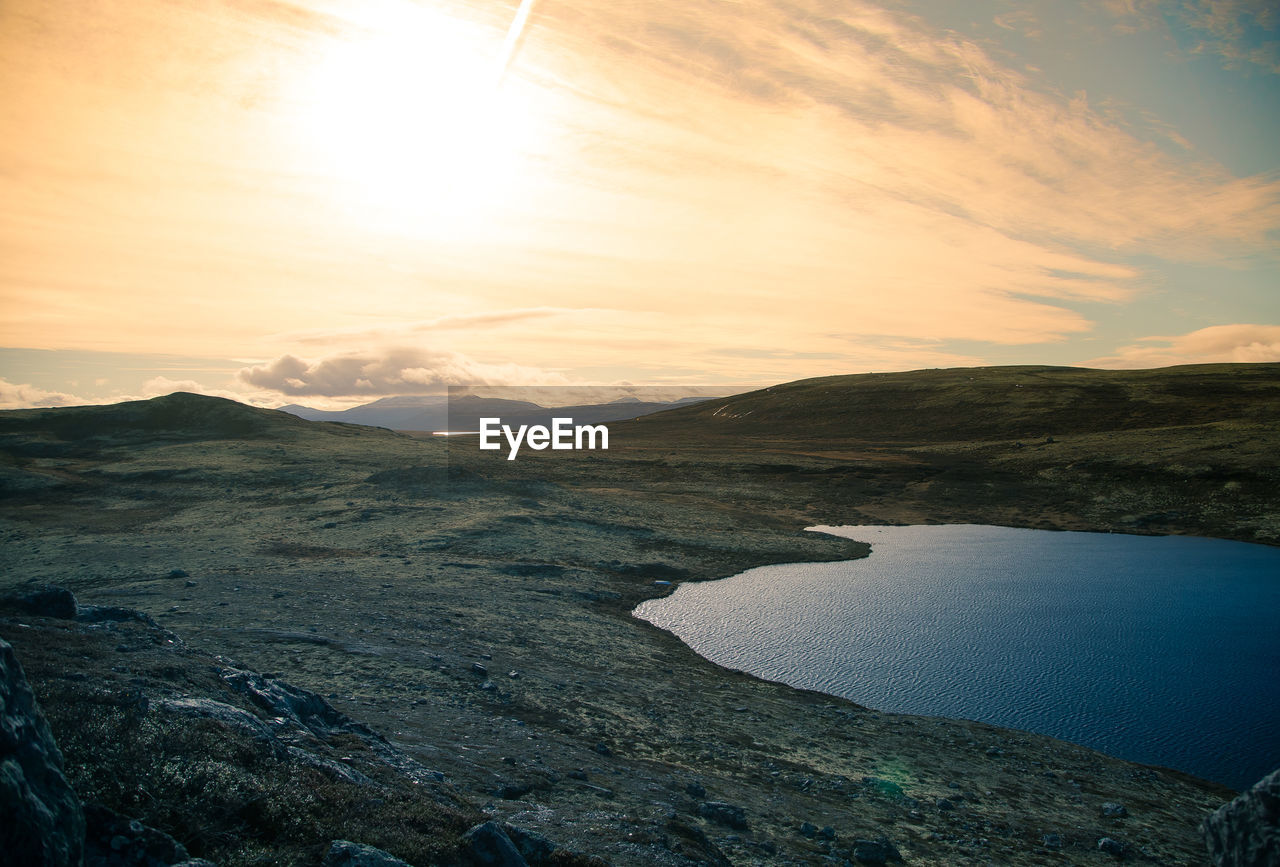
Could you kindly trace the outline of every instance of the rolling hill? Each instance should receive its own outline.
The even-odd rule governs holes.
[[[1206,424],[1235,420],[1250,423],[1280,423],[1280,363],[1183,366],[1150,370],[1106,370],[1039,366],[964,368],[823,377],[798,381],[665,412],[638,421],[630,430],[654,434],[781,438],[792,440],[845,440],[892,443],[935,443],[968,440],[1013,440]]]

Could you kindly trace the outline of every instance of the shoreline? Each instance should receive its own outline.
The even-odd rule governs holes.
[[[882,711],[974,720],[1055,737],[1133,761],[1172,768],[1233,787],[1247,788],[1274,768],[1258,742],[1249,766],[1219,760],[1237,738],[1267,730],[1276,697],[1266,670],[1254,670],[1250,680],[1235,676],[1251,670],[1216,659],[1217,642],[1199,626],[1203,617],[1254,640],[1245,656],[1268,654],[1266,624],[1243,619],[1272,607],[1264,579],[1276,567],[1258,546],[1236,547],[1239,542],[1190,536],[1146,537],[1066,531],[1046,538],[1024,528],[955,524],[951,525],[850,525],[805,528],[885,547],[878,566],[853,560],[830,563],[784,563],[748,569],[701,588],[702,582],[682,582],[669,593],[639,604],[632,614],[674,634],[694,652],[722,666],[770,681],[819,691]],[[1130,630],[1175,637],[1181,652],[1193,641],[1195,664],[1175,670],[1162,663],[1164,651],[1124,645]],[[1184,596],[1208,580],[1223,592],[1206,591],[1207,611]],[[958,694],[939,673],[963,671],[963,683],[983,685]],[[1112,706],[1107,727],[1090,724],[1081,703],[1102,713]],[[1252,699],[1233,713],[1199,713],[1201,709],[1232,707],[1236,695]],[[1088,615],[1065,600],[1077,591],[1091,601]],[[986,576],[1000,562],[999,598]],[[1079,643],[1091,648],[1083,660],[1063,650]],[[1023,695],[1024,683],[1052,684],[1044,690]],[[1147,686],[1121,705],[1134,680]],[[1123,680],[1113,670],[1121,654],[1126,661]],[[1187,589],[1161,595],[1167,581]],[[1254,603],[1224,602],[1246,592]],[[996,608],[1006,594],[1013,615]],[[1273,726],[1265,743],[1280,743]],[[906,611],[893,601],[911,599]],[[1028,630],[1024,617],[1038,618]]]

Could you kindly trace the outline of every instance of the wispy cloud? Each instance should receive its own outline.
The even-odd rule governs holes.
[[[1180,364],[1211,363],[1280,362],[1280,325],[1232,324],[1204,328],[1182,335],[1144,337],[1137,343],[1119,348],[1114,355],[1094,359],[1085,363],[1091,366],[1118,368],[1147,368]]]
[[[1172,22],[1192,35],[1190,47],[1191,52],[1216,56],[1226,67],[1251,69],[1263,73],[1280,74],[1280,8],[1271,0],[1102,0],[1101,7],[1114,17],[1116,27],[1124,31],[1166,27]]]
[[[270,335],[266,339],[274,342],[324,345],[402,342],[434,332],[449,331],[485,331],[552,317],[597,312],[589,310],[549,307],[534,307],[448,315],[427,319],[368,327],[333,328],[286,332]]]

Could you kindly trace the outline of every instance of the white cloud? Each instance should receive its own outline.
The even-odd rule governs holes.
[[[1153,336],[1141,338],[1140,342],[1118,349],[1114,355],[1095,359],[1085,363],[1091,366],[1114,368],[1148,368],[1182,364],[1217,363],[1280,362],[1280,325],[1232,324],[1208,327],[1178,336]]]
[[[258,388],[295,396],[340,397],[441,393],[450,385],[572,385],[570,378],[556,372],[513,364],[483,364],[456,352],[397,347],[387,351],[344,353],[309,362],[288,354],[269,363],[245,368],[238,374],[243,382]]]
[[[0,378],[0,409],[13,409],[83,405],[98,402],[85,399],[68,393],[51,391],[28,384],[16,384]]]

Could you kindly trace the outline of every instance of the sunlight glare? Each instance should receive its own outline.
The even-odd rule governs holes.
[[[534,118],[517,85],[499,86],[501,34],[423,7],[378,3],[377,14],[362,15],[361,29],[330,42],[306,75],[299,128],[303,153],[311,156],[317,170],[341,184],[338,196],[367,213],[374,210],[435,235],[456,231],[486,217],[519,195],[529,153],[535,143]]]

